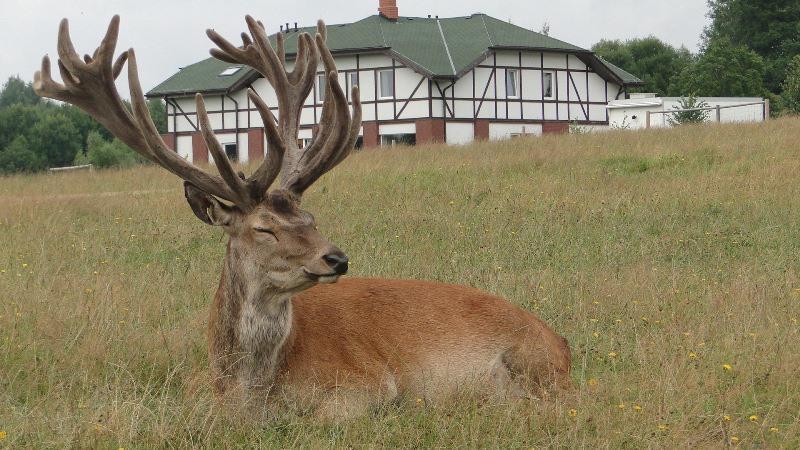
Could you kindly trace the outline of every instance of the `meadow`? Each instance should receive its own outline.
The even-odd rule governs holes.
[[[0,448],[307,447],[605,448],[684,447],[800,448],[800,119],[780,119],[765,124],[688,126],[675,130],[622,131],[480,143],[461,147],[436,146],[358,151],[305,194],[304,206],[315,214],[321,230],[351,256],[351,276],[428,279],[473,286],[505,297],[537,314],[571,342],[574,390],[541,401],[487,402],[469,399],[435,407],[411,400],[376,408],[370,415],[341,423],[319,423],[312,415],[289,409],[270,421],[255,421],[216,404],[209,386],[205,338],[208,309],[218,280],[225,247],[223,232],[199,222],[184,201],[181,182],[158,167],[0,178]]]

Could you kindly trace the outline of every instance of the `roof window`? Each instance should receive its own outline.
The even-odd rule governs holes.
[[[233,66],[227,68],[218,75],[221,76],[230,76],[236,74],[243,67],[239,66]]]

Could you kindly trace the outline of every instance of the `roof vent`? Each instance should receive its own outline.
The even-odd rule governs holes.
[[[243,67],[239,66],[233,66],[227,68],[218,75],[221,76],[230,76],[236,74]]]

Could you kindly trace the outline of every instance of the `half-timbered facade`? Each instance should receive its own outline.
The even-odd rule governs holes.
[[[638,78],[603,60],[589,51],[482,14],[452,18],[398,17],[391,1],[381,0],[381,13],[350,24],[328,25],[328,43],[335,57],[341,83],[348,93],[353,85],[359,85],[363,109],[363,126],[358,145],[370,147],[395,143],[418,143],[441,142],[460,144],[479,139],[501,139],[519,135],[567,131],[570,123],[601,127],[609,126],[607,103],[625,97],[628,87],[642,83]],[[202,92],[216,133],[230,157],[243,161],[262,157],[267,148],[260,116],[246,95],[246,89],[252,87],[274,108],[278,102],[267,81],[250,67],[240,67],[211,58],[184,68],[149,92],[148,97],[163,97],[167,105],[169,131],[164,138],[184,157],[201,162],[209,159],[200,135],[194,109],[194,93]],[[321,72],[302,113],[301,139],[311,139],[320,117],[326,76]],[[288,61],[294,56],[299,32],[312,32],[313,28],[293,28],[288,25],[279,32],[284,33]]]

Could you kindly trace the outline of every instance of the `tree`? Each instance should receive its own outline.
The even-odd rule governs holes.
[[[32,127],[28,135],[28,139],[33,151],[44,158],[48,167],[58,167],[70,165],[82,147],[79,131],[62,111],[57,111],[46,115]]]
[[[800,55],[794,57],[787,71],[787,75],[782,85],[783,91],[782,98],[784,107],[790,112],[796,114],[800,114]]]
[[[677,111],[666,117],[671,126],[676,126],[690,124],[704,123],[708,118],[708,111],[701,110],[687,111],[688,110],[703,108],[708,108],[709,106],[706,102],[698,99],[695,95],[692,94],[687,97],[683,97],[678,100],[678,106],[672,107]]]
[[[796,0],[709,0],[709,17],[712,21],[703,33],[704,49],[719,39],[728,39],[735,46],[746,46],[764,58],[764,85],[772,93],[779,94],[782,88],[781,84],[786,78],[786,71],[793,57],[800,54],[800,3]]]
[[[676,86],[677,77],[684,69],[692,63],[692,55],[685,47],[675,48],[655,37],[651,36],[643,39],[634,39],[623,42],[618,40],[603,40],[593,46],[592,50],[600,56],[612,63],[632,73],[642,79],[646,84],[642,87],[635,89],[639,92],[651,92],[663,95],[680,95]]]
[[[32,83],[26,83],[18,77],[14,76],[9,78],[4,85],[2,91],[0,91],[0,110],[15,104],[24,105],[34,105],[40,102],[41,98],[35,94],[32,87]]]
[[[42,170],[45,166],[45,162],[43,158],[30,149],[28,141],[24,136],[20,135],[15,138],[7,148],[0,150],[0,173],[27,172],[32,172]]]
[[[156,127],[160,133],[167,133],[167,118],[166,109],[163,101],[159,98],[154,98],[149,100],[148,100],[147,104],[151,117],[155,123]]]
[[[4,148],[10,144],[16,137],[21,136],[29,137],[32,128],[40,121],[43,116],[47,114],[47,107],[43,104],[35,106],[27,106],[20,104],[15,104],[6,108],[0,109],[0,149]]]
[[[700,96],[761,96],[765,94],[763,82],[764,72],[764,61],[759,55],[745,47],[735,45],[729,40],[725,38],[718,38],[711,42],[695,63],[685,68],[681,74],[677,85],[682,94],[695,93]]]

